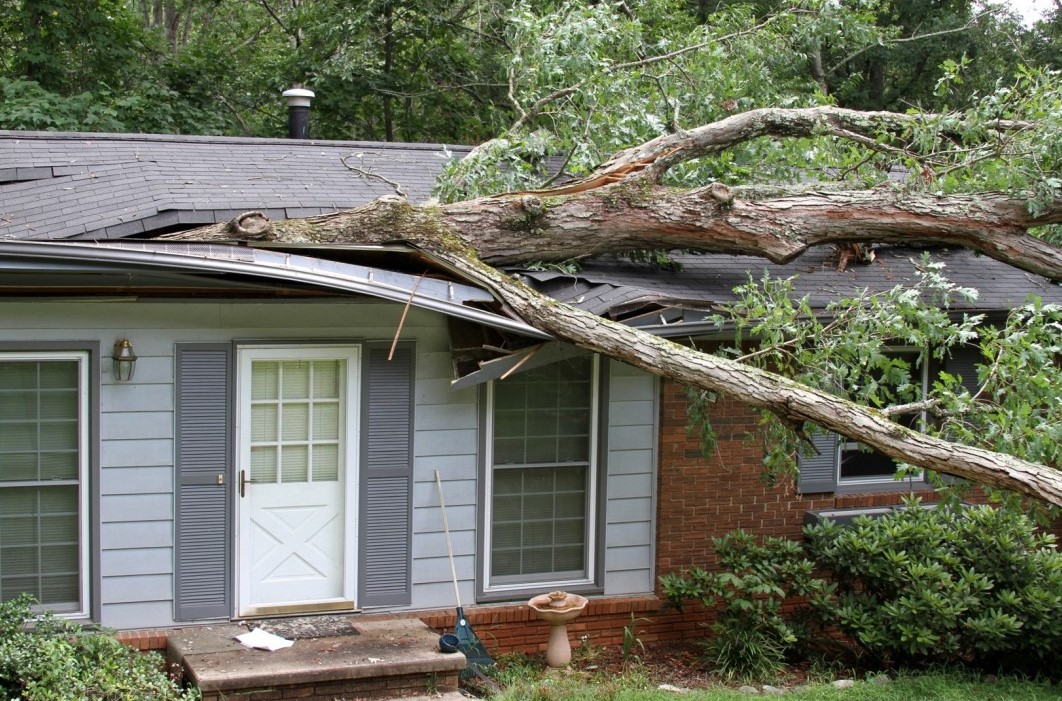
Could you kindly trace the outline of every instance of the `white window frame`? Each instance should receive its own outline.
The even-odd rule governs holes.
[[[78,433],[77,437],[78,461],[78,545],[79,599],[73,610],[44,604],[39,608],[52,610],[58,615],[69,618],[87,618],[90,614],[90,551],[89,512],[90,508],[89,461],[89,437],[90,433],[89,418],[89,372],[91,365],[89,351],[39,351],[33,352],[11,351],[0,351],[0,363],[26,361],[30,362],[73,361],[77,363],[78,375]],[[34,487],[47,486],[37,480],[21,482],[0,482],[0,489],[19,487]]]
[[[587,506],[585,538],[585,569],[581,576],[567,579],[529,578],[525,581],[498,583],[492,581],[491,570],[494,474],[494,402],[496,382],[488,382],[486,392],[484,457],[485,463],[483,513],[483,529],[482,578],[484,593],[492,594],[525,590],[529,588],[548,589],[594,585],[597,566],[597,530],[600,506],[598,493],[599,471],[599,442],[601,417],[600,404],[600,356],[591,355],[590,402],[589,461],[587,467]],[[555,466],[551,463],[520,465],[527,468]]]
[[[849,478],[842,477],[841,470],[844,453],[848,451],[856,451],[869,452],[860,442],[847,440],[842,436],[837,442],[835,461],[835,469],[836,483],[838,487],[851,487],[863,485],[876,485],[903,484],[913,481],[923,481],[925,472],[911,473],[906,475],[902,481],[897,480],[894,473],[888,476],[881,476]],[[921,374],[921,400],[928,396],[929,386],[929,359],[927,356],[918,369]],[[908,346],[889,347],[886,351],[886,355],[915,354],[917,362],[917,355],[922,352],[920,348]],[[925,426],[927,418],[924,410],[918,413],[917,423],[920,429]]]

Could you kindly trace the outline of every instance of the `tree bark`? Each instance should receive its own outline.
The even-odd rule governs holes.
[[[720,184],[685,192],[659,186],[659,178],[674,164],[762,136],[805,136],[824,133],[859,140],[869,135],[903,131],[915,117],[885,113],[860,113],[833,107],[802,110],[756,110],[684,133],[664,136],[616,155],[588,177],[566,187],[481,198],[453,204],[414,206],[397,196],[382,198],[355,210],[304,219],[275,222],[264,230],[236,233],[224,223],[163,238],[204,241],[258,238],[319,246],[335,243],[376,244],[401,240],[425,249],[470,279],[485,286],[528,323],[565,341],[689,385],[736,398],[797,425],[810,421],[914,466],[963,477],[1062,506],[1062,471],[1002,454],[933,438],[898,425],[883,413],[734,361],[705,354],[557,302],[516,281],[492,266],[531,260],[564,260],[602,253],[652,249],[683,249],[763,256],[778,263],[791,260],[812,246],[835,243],[878,242],[964,246],[1054,280],[1062,280],[1062,251],[1025,233],[1029,227],[1062,222],[1060,203],[1033,219],[1021,200],[1001,194],[945,197],[923,193],[898,193],[888,189],[840,192],[742,188],[730,189]],[[1015,125],[999,122],[1002,131]]]
[[[754,407],[767,410],[794,425],[811,422],[873,448],[897,460],[926,469],[957,476],[1062,506],[1062,471],[1011,456],[926,435],[897,424],[884,413],[741,363],[704,353],[552,300],[502,273],[454,250],[435,252],[457,269],[488,286],[528,323],[570,343],[678,382],[738,399]]]

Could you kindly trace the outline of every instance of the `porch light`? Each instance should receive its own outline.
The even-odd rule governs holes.
[[[131,343],[128,339],[123,338],[116,341],[113,348],[112,357],[113,372],[115,380],[119,382],[127,382],[131,380],[134,374],[137,357],[133,351]]]

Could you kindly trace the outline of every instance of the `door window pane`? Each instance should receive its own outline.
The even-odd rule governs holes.
[[[342,414],[341,397],[346,363],[340,360],[289,361],[254,360],[252,364],[251,396],[251,478],[258,482],[283,482],[338,481]]]

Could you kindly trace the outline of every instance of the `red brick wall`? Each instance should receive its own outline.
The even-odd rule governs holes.
[[[694,566],[709,566],[714,562],[711,539],[738,528],[760,535],[800,538],[805,512],[809,510],[899,504],[901,493],[854,494],[843,495],[823,494],[804,496],[797,493],[794,482],[788,479],[771,488],[762,481],[762,443],[747,436],[758,433],[759,414],[747,405],[733,400],[720,400],[712,408],[710,416],[718,443],[707,458],[702,453],[699,439],[686,433],[688,401],[683,386],[666,380],[663,384],[661,405],[656,568],[659,575]],[[935,499],[934,492],[928,491],[920,495],[926,500]]]
[[[709,618],[699,607],[691,607],[684,615],[664,606],[664,602],[654,595],[592,599],[582,615],[566,626],[573,649],[577,648],[585,636],[588,644],[597,647],[622,645],[625,627],[633,626],[633,630],[643,643],[700,638],[705,634],[704,624]],[[525,603],[466,608],[465,612],[476,635],[492,655],[514,652],[545,652],[550,627],[535,618]],[[452,632],[455,622],[453,609],[422,613],[417,617],[440,632]]]

